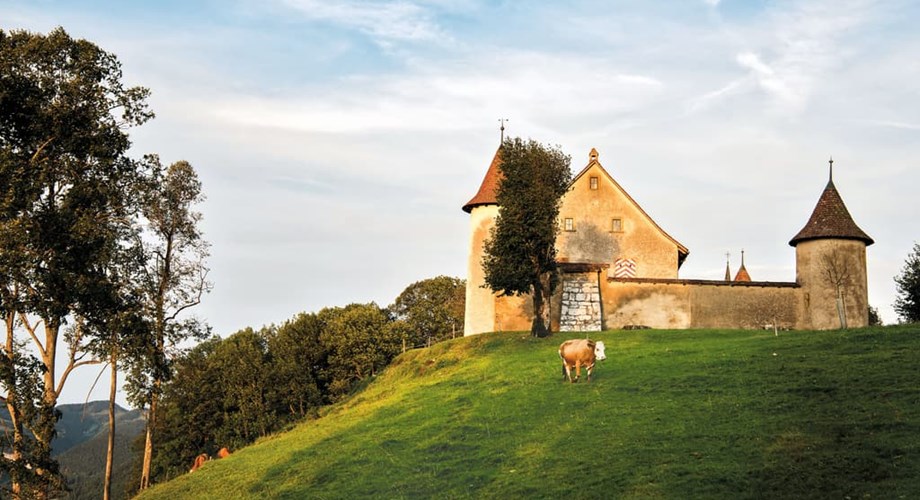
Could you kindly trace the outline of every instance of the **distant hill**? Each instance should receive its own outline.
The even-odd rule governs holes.
[[[842,331],[805,332],[723,331],[614,331],[589,334],[606,342],[607,360],[599,365],[592,383],[564,384],[557,352],[559,342],[585,333],[557,334],[548,339],[535,339],[520,331],[461,338],[403,354],[361,392],[290,431],[266,439],[145,492],[141,499],[223,498],[920,498],[920,326],[906,326]]]
[[[86,404],[61,405],[62,418],[57,425],[58,436],[55,440],[54,451],[72,492],[65,498],[78,499],[99,499],[102,495],[108,434],[108,401],[94,401]],[[130,448],[132,441],[144,431],[144,417],[140,410],[126,410],[116,405],[116,433],[112,493],[114,499],[127,498],[125,490],[131,474],[132,458]]]
[[[75,499],[96,499],[101,497],[103,482],[108,434],[108,401],[95,401],[85,404],[70,404],[57,406],[63,415],[56,425],[57,436],[53,443],[53,452],[60,465],[72,491],[66,498]],[[124,491],[131,472],[132,458],[130,452],[131,442],[144,430],[144,419],[141,410],[127,410],[116,405],[116,425],[115,464],[112,493],[114,498],[127,498]],[[0,410],[0,419],[5,423],[9,423],[9,416],[4,406]]]

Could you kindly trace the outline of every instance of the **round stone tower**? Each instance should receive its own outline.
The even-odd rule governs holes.
[[[788,244],[796,248],[796,282],[801,286],[803,307],[800,328],[820,330],[868,326],[868,308],[866,247],[874,243],[873,239],[858,227],[853,220],[833,182],[832,159],[830,180],[821,195],[811,216],[805,226]]]
[[[485,286],[484,272],[481,264],[484,253],[484,242],[488,240],[498,214],[498,205],[496,199],[496,191],[500,177],[501,147],[499,147],[476,195],[461,208],[470,215],[470,240],[468,258],[464,328],[464,336],[495,331],[495,296],[491,290]]]

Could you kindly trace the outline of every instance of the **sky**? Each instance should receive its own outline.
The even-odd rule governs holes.
[[[585,166],[593,146],[605,168],[667,232],[691,250],[680,278],[722,279],[728,251],[735,271],[744,248],[746,267],[754,280],[795,281],[795,251],[787,242],[804,226],[828,180],[828,158],[834,158],[834,182],[857,224],[877,242],[868,248],[869,300],[887,323],[896,322],[894,279],[920,235],[920,168],[920,4],[909,0],[722,1],[580,1],[340,0],[100,1],[5,0],[0,3],[0,28],[47,32],[58,26],[115,54],[122,64],[125,84],[149,87],[155,119],[131,131],[133,156],[157,152],[165,164],[186,159],[196,168],[204,184],[203,229],[211,246],[210,277],[215,287],[195,312],[223,337],[243,328],[283,322],[298,313],[356,302],[389,305],[408,284],[439,275],[465,277],[469,216],[459,208],[474,195],[500,141],[498,119],[508,118],[506,134],[558,146],[571,157],[573,173]],[[105,398],[106,383],[86,394],[96,371],[84,369],[66,388],[62,403]]]

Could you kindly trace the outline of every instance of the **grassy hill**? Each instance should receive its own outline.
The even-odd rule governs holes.
[[[504,497],[586,498],[635,497],[688,498],[841,497],[910,498],[920,497],[920,327],[893,327],[839,332],[783,332],[777,337],[770,331],[613,331],[591,335],[606,342],[608,359],[598,367],[594,382],[564,385],[556,349],[561,340],[584,335],[556,334],[552,339],[534,339],[522,333],[489,334],[452,341],[405,354],[366,388],[320,417],[148,491],[141,499],[211,498]]]

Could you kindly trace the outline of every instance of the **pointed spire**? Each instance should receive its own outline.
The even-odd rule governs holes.
[[[730,253],[726,251],[726,267],[725,272],[724,281],[731,281],[730,262]]]
[[[502,146],[499,146],[486,173],[478,191],[462,208],[464,212],[471,213],[474,207],[485,205],[497,205],[497,201],[496,194],[499,181],[502,175],[500,167]]]
[[[829,162],[829,181],[818,201],[807,223],[789,243],[793,247],[803,241],[817,239],[846,239],[862,241],[868,246],[875,242],[855,224],[833,182],[833,162],[832,158]]]
[[[745,252],[742,248],[741,254],[742,256],[741,261],[741,265],[733,281],[744,282],[748,282],[752,281],[750,276],[745,267],[744,260],[744,256]]]

